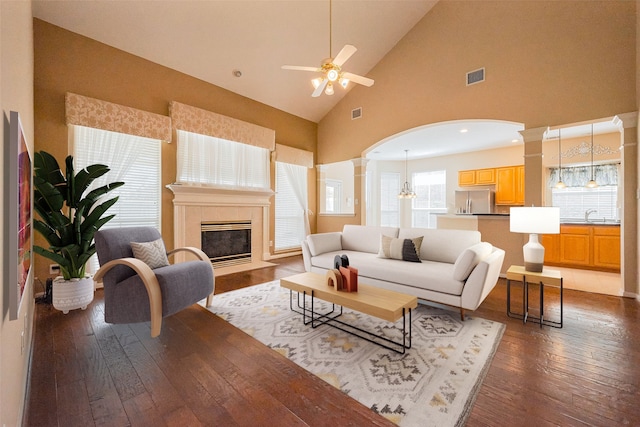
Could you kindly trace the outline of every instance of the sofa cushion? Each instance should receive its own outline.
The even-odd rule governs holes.
[[[324,233],[314,234],[307,236],[307,240],[312,257],[324,253],[342,250],[341,237],[341,232],[330,232],[328,233]]]
[[[401,228],[397,237],[403,239],[407,238],[410,239],[420,236],[424,236],[420,252],[420,259],[425,260],[450,263],[453,264],[461,253],[467,248],[481,241],[481,235],[479,231],[463,230],[441,229],[411,228]]]
[[[467,279],[473,270],[480,261],[491,253],[493,246],[487,242],[480,242],[464,250],[458,257],[454,265],[453,278],[460,281],[463,281]]]
[[[380,248],[378,254],[378,258],[389,258],[413,262],[420,262],[419,253],[423,238],[422,236],[411,239],[398,239],[383,235],[380,235]]]
[[[385,235],[391,237],[398,237],[398,228],[394,227],[363,226],[359,225],[352,225],[348,224],[344,226],[342,234],[342,249],[377,254],[379,250],[380,235]]]
[[[406,262],[399,260],[378,258],[376,254],[352,251],[343,251],[323,254],[312,258],[312,267],[327,270],[333,268],[333,257],[338,254],[345,254],[349,257],[350,265],[358,269],[359,283],[370,284],[368,278],[395,283],[417,288],[454,295],[461,295],[465,282],[453,279],[453,270],[454,264],[448,263],[425,261],[419,264]]]

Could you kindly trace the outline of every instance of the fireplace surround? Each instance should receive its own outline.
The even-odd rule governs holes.
[[[250,224],[250,256],[239,265],[230,266],[226,265],[216,268],[216,275],[224,274],[227,269],[238,271],[247,270],[263,266],[270,257],[269,246],[269,216],[270,198],[274,195],[272,190],[245,190],[235,189],[231,190],[211,187],[171,184],[167,186],[174,194],[173,202],[174,208],[174,241],[176,247],[191,246],[204,250],[202,246],[202,230],[203,224],[215,224],[226,223],[230,224],[245,223]]]

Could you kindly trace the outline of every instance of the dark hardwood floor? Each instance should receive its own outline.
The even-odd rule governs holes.
[[[331,425],[390,425],[386,420],[200,307],[194,306],[164,320],[161,335],[155,339],[150,338],[148,324],[112,325],[104,324],[102,291],[97,291],[95,300],[85,311],[75,310],[66,315],[45,304],[37,304],[30,382],[24,426],[132,426]],[[565,290],[564,328],[558,329],[523,322],[506,317],[506,284],[502,279],[478,311],[468,314],[506,323],[506,330],[468,420],[467,426],[519,426],[523,425],[602,426],[640,425],[640,303],[636,300]],[[303,272],[300,256],[276,260],[277,266],[216,278],[216,294]],[[558,315],[553,291],[544,290],[550,316]],[[519,299],[519,287],[515,287],[513,302]]]

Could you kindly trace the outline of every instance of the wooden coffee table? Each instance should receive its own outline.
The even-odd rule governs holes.
[[[338,291],[333,287],[328,285],[325,276],[317,273],[307,272],[280,279],[281,286],[290,290],[290,307],[292,311],[302,314],[305,326],[310,323],[313,328],[326,324],[402,354],[411,347],[411,311],[417,307],[417,297],[368,285],[358,282],[358,292],[353,293]],[[397,342],[347,323],[338,320],[344,307],[394,323],[402,318],[402,342]],[[315,312],[314,303],[316,298],[332,304],[331,311],[324,313]],[[293,296],[294,291],[298,293],[297,310],[294,306]],[[307,304],[307,296],[310,296],[310,304]],[[337,304],[341,309],[336,313]],[[407,333],[407,313],[409,324]]]

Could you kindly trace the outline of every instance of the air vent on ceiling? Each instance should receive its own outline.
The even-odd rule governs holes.
[[[466,85],[468,86],[474,84],[479,83],[485,80],[485,68],[481,68],[476,70],[468,72],[466,75]]]
[[[358,107],[358,108],[352,110],[351,115],[351,119],[353,120],[358,119],[362,117],[362,107]]]

